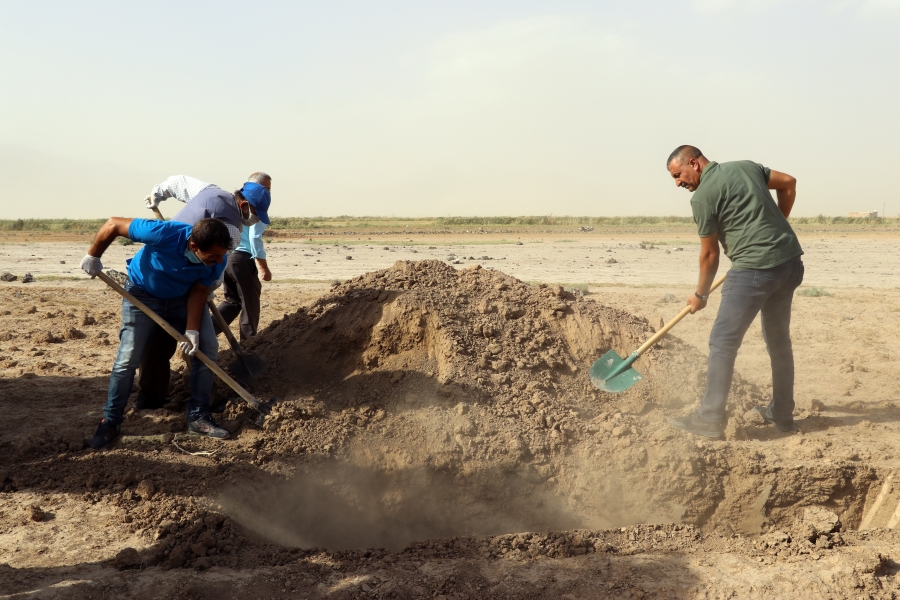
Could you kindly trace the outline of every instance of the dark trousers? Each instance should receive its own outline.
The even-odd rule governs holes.
[[[139,388],[138,399],[143,401],[162,405],[168,395],[170,384],[170,360],[176,351],[177,341],[157,325],[151,334],[140,364]]]
[[[225,272],[223,287],[225,300],[217,306],[219,311],[224,319],[229,325],[240,313],[240,340],[243,341],[256,335],[260,316],[260,309],[261,285],[255,260],[248,253],[237,251],[231,253]],[[216,323],[216,334],[221,333]]]
[[[772,369],[773,395],[769,406],[774,419],[791,421],[794,408],[794,364],[790,332],[791,307],[794,291],[803,282],[804,266],[799,256],[776,267],[758,270],[730,270],[722,287],[722,301],[710,335],[707,387],[697,415],[705,422],[724,423],[726,402],[732,381],[736,357],[744,336],[757,314],[761,313],[762,330]]]
[[[122,423],[124,412],[133,383],[135,370],[147,355],[148,343],[157,330],[167,335],[153,320],[129,301],[123,298],[122,307],[122,323],[118,353],[111,373],[107,403],[104,409],[104,417],[112,423]],[[191,398],[188,405],[189,422],[208,415],[214,377],[214,373],[196,357],[191,360],[190,375]],[[144,290],[129,283],[126,289],[180,332],[184,332],[187,319],[187,296],[169,300],[156,298]],[[217,357],[218,345],[212,330],[211,320],[207,312],[201,320],[200,350],[214,361]],[[166,360],[166,377],[168,377],[168,361]]]

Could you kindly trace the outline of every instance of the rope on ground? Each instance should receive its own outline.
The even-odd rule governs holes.
[[[211,456],[215,455],[218,451],[217,450],[211,451],[202,451],[192,452],[184,448],[177,443],[177,440],[187,438],[194,437],[189,434],[180,433],[173,436],[172,442],[175,447],[182,452],[188,455],[195,456]]]

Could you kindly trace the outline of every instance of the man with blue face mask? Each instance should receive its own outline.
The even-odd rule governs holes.
[[[217,307],[226,322],[231,323],[240,313],[240,338],[242,342],[256,334],[260,316],[260,300],[262,288],[257,267],[258,263],[264,281],[270,281],[272,276],[267,264],[262,235],[270,221],[267,213],[271,200],[269,187],[249,180],[241,189],[235,193],[236,197],[246,199],[254,209],[258,221],[243,229],[239,243],[233,252],[225,273],[223,289],[226,300]]]
[[[156,208],[167,198],[175,198],[187,204],[170,220],[192,225],[204,218],[215,218],[223,222],[231,235],[233,248],[240,244],[243,230],[259,221],[257,210],[250,201],[239,192],[232,194],[215,185],[187,176],[177,175],[157,184],[146,200],[147,208]],[[158,326],[152,335],[140,367],[139,390],[136,400],[137,409],[152,409],[159,408],[166,404],[170,381],[170,360],[175,351],[175,341]],[[271,178],[267,173],[257,172],[248,177],[249,181],[268,190],[271,185]],[[214,330],[211,318],[205,318],[203,324],[209,326],[209,335],[213,336],[218,332]],[[211,288],[215,289],[223,283],[221,278]]]
[[[128,279],[126,290],[184,334],[188,341],[180,343],[182,351],[191,358],[191,397],[188,407],[188,431],[193,434],[222,439],[229,437],[228,432],[217,426],[210,415],[210,401],[214,375],[195,355],[198,349],[214,361],[217,357],[217,344],[210,323],[204,327],[203,322],[211,319],[205,307],[209,287],[223,274],[232,237],[222,222],[213,218],[202,219],[192,226],[182,223],[140,219],[127,219],[113,217],[101,228],[81,264],[82,269],[93,278],[102,270],[101,255],[118,236],[145,244],[128,263]],[[156,325],[153,320],[127,299],[123,299],[119,349],[111,374],[104,416],[90,442],[90,446],[95,449],[106,447],[118,437],[135,374]]]

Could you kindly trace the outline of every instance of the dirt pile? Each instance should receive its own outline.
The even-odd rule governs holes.
[[[306,463],[293,480],[256,482],[242,490],[229,490],[224,501],[242,521],[275,542],[355,548],[375,543],[398,548],[412,540],[465,533],[488,534],[527,530],[613,527],[641,522],[683,521],[702,526],[740,507],[721,506],[725,491],[721,475],[729,462],[714,444],[700,444],[666,425],[663,416],[680,413],[702,394],[706,360],[671,336],[635,363],[646,379],[623,394],[609,394],[592,388],[587,373],[591,363],[611,347],[625,356],[654,331],[645,320],[553,287],[529,285],[497,271],[475,267],[458,271],[438,261],[398,262],[390,269],[366,274],[336,286],[309,309],[285,316],[247,344],[270,365],[266,374],[259,378],[256,391],[282,398],[257,446],[259,461],[296,455],[330,457],[326,465]],[[754,425],[748,409],[766,401],[763,392],[735,377],[728,437],[740,440]],[[272,505],[304,508],[251,516],[254,495],[263,489],[277,499]],[[357,527],[340,527],[349,510],[350,505]],[[334,531],[368,531],[336,539]],[[376,540],[370,536],[374,522],[384,531]],[[314,488],[325,502],[312,502],[308,491]],[[235,407],[228,417],[239,420],[244,409]]]

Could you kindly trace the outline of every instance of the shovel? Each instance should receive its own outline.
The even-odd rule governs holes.
[[[212,315],[219,327],[225,335],[232,349],[238,357],[238,360],[232,362],[228,368],[242,384],[249,387],[256,376],[264,371],[265,365],[257,354],[245,354],[219,311],[213,301],[209,300],[208,306]]]
[[[249,387],[256,376],[263,372],[265,366],[261,359],[255,354],[245,354],[218,310],[214,302],[210,300],[208,306],[212,315],[219,327],[224,333],[232,349],[238,357],[238,360],[230,364],[228,368],[237,378],[242,384]],[[157,207],[152,208],[158,220],[165,221],[165,219]]]
[[[230,387],[250,406],[260,414],[254,423],[258,426],[262,426],[271,409],[269,403],[262,403],[255,398],[233,379],[215,362],[198,350],[194,356],[202,362]],[[102,271],[96,275],[110,287],[142,311],[180,343],[188,340],[165,320],[123,288]]]
[[[690,304],[677,315],[639,348],[624,359],[613,350],[608,351],[601,358],[594,362],[590,370],[591,381],[594,386],[604,391],[615,393],[625,391],[644,377],[631,366],[641,355],[654,345],[685,316],[690,313]],[[710,293],[721,285],[725,279],[725,275],[711,285]]]

